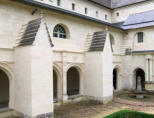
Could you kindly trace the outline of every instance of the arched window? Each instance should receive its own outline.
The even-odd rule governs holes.
[[[60,25],[56,25],[53,31],[53,37],[62,38],[66,39],[67,35],[65,29]]]

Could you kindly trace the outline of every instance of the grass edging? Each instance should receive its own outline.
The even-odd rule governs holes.
[[[103,118],[154,118],[154,114],[150,114],[136,111],[124,110],[120,110],[122,111],[119,111],[105,117]]]

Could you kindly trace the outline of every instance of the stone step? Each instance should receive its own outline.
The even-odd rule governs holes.
[[[4,109],[0,109],[0,118],[20,118],[18,113],[11,109],[6,108]]]

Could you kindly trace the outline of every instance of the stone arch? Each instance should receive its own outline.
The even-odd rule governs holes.
[[[0,63],[0,72],[1,74],[0,74],[2,78],[3,79],[4,76],[4,79],[7,79],[7,80],[4,80],[5,82],[4,84],[7,84],[7,85],[5,85],[5,87],[4,88],[2,88],[4,92],[4,88],[9,90],[6,90],[5,92],[8,92],[8,93],[4,93],[6,95],[6,97],[8,97],[8,98],[6,98],[6,100],[8,99],[8,101],[5,101],[9,103],[4,103],[4,107],[9,107],[9,108],[13,108],[14,101],[13,98],[14,96],[13,95],[15,95],[13,93],[14,90],[13,90],[15,88],[13,87],[13,72],[11,71],[11,68],[9,67],[10,66],[4,63]],[[3,105],[0,105],[1,107],[3,107]],[[7,88],[5,88],[6,86]],[[3,81],[3,80],[2,80]]]
[[[75,67],[80,73],[82,76],[83,72],[82,65],[81,64],[77,64],[71,63],[66,66],[66,70],[67,70],[72,67]]]
[[[68,91],[68,85],[69,87],[68,82],[68,71],[71,69],[77,70],[75,71],[79,74],[77,76],[79,77],[77,78],[79,83],[78,82],[79,87],[78,85],[78,91],[75,92],[77,93],[73,95],[77,95],[82,94],[83,90],[83,75],[82,71],[83,73],[82,68],[80,65],[76,64],[69,64],[67,67],[67,89]],[[69,93],[68,96],[70,96]],[[67,92],[67,93],[68,93],[69,92]]]
[[[136,85],[135,83],[135,88],[137,89],[138,82],[138,78],[140,75],[141,79],[142,90],[145,90],[145,73],[144,69],[140,68],[136,68],[134,71],[134,75],[135,81]]]
[[[62,69],[58,66],[60,65],[54,64],[53,65],[53,69],[56,71],[60,78],[62,77]]]
[[[61,70],[59,66],[55,64],[53,66],[53,97],[55,102],[57,102],[61,100],[62,100],[62,78],[61,80],[62,77]]]
[[[53,29],[54,32],[54,28],[58,25],[59,25],[64,28],[64,29],[66,32],[66,39],[70,39],[70,31],[68,27],[66,27],[68,26],[62,23],[59,23],[55,25]]]

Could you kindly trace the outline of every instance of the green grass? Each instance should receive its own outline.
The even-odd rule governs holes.
[[[116,112],[103,118],[154,118],[154,115],[153,114],[149,114],[141,112],[133,111],[126,110],[122,110],[118,112]]]

